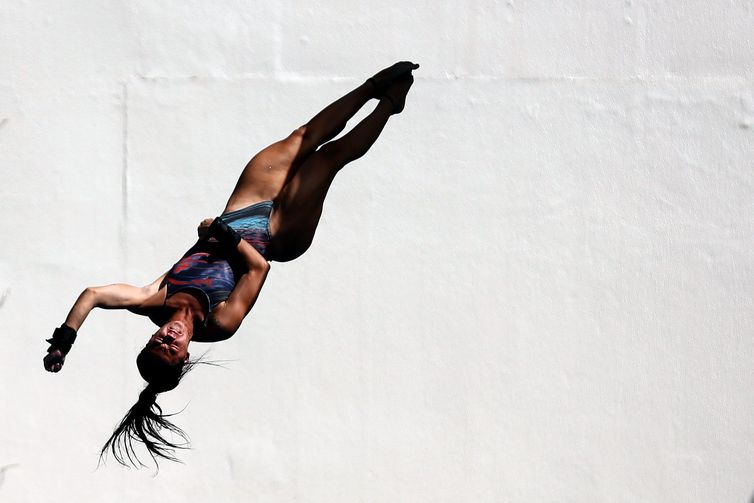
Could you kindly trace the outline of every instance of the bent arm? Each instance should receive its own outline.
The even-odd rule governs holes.
[[[66,356],[70,349],[77,332],[93,308],[97,307],[109,309],[128,308],[140,306],[157,292],[166,273],[152,283],[143,287],[137,287],[125,284],[118,284],[96,287],[88,287],[79,295],[62,326],[54,331],[53,338],[48,340],[51,344],[47,354],[43,359],[43,364],[46,370],[53,372],[59,372],[64,364]],[[55,340],[60,330],[64,340]]]
[[[78,331],[88,315],[93,308],[116,309],[122,309],[138,307],[157,292],[162,281],[167,274],[163,274],[153,282],[142,287],[125,284],[115,284],[103,286],[88,287],[81,293],[68,314],[64,324]]]
[[[94,308],[115,309],[123,309],[137,307],[152,295],[145,287],[138,287],[126,284],[113,284],[104,286],[88,287],[81,293],[68,314],[64,324],[78,331],[88,315]]]
[[[215,309],[212,313],[211,322],[208,326],[212,339],[217,340],[227,339],[235,333],[255,303],[268,274],[270,265],[258,251],[246,241],[242,240],[238,243],[236,250],[248,269],[240,278],[224,305]]]

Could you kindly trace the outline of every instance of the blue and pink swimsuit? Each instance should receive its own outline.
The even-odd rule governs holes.
[[[195,245],[171,268],[166,277],[167,298],[182,290],[190,289],[199,290],[207,297],[209,312],[229,297],[238,279],[245,271],[238,261],[228,256],[217,242],[202,240]],[[271,239],[269,228],[269,219],[273,206],[273,201],[263,201],[247,207],[221,215],[223,220],[264,256]]]

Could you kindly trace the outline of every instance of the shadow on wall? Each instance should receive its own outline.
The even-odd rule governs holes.
[[[2,487],[5,481],[6,471],[12,468],[19,466],[18,464],[9,464],[11,465],[6,465],[2,467],[0,467],[0,489],[2,489]]]

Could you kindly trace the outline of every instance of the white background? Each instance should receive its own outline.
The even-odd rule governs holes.
[[[754,490],[754,301],[754,225],[754,2],[747,0],[569,0],[320,2],[5,0],[0,5],[0,315],[2,362],[0,369],[0,501],[5,502],[622,502],[748,502]],[[199,367],[160,402],[189,433],[194,449],[179,454],[186,464],[163,463],[160,473],[123,469],[112,461],[96,470],[98,450],[143,387],[133,359],[153,329],[147,320],[119,312],[93,312],[60,375],[47,374],[41,364],[45,343],[83,287],[114,282],[148,283],[167,269],[193,242],[197,222],[219,213],[247,159],[381,68],[404,58],[422,63],[404,113],[391,119],[372,151],[342,172],[332,187],[314,246],[296,262],[274,265],[258,304],[233,339],[213,346],[207,358],[228,361],[225,369]]]

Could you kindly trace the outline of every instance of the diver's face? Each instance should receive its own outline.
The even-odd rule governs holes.
[[[169,364],[185,363],[189,359],[188,346],[190,339],[188,328],[182,321],[170,321],[164,325],[154,334],[150,338],[145,348]]]

